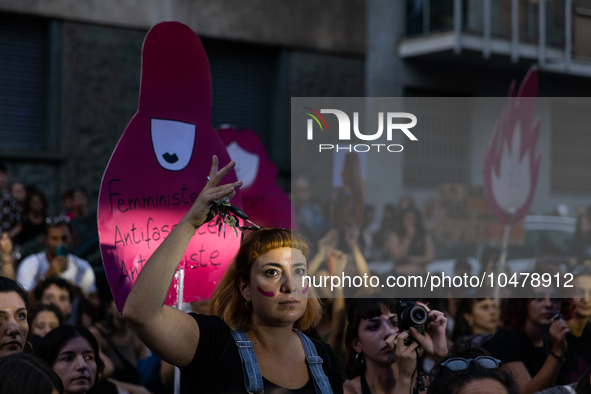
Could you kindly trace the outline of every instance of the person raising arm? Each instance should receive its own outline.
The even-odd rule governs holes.
[[[308,338],[302,332],[318,323],[321,316],[321,306],[313,287],[304,285],[303,278],[307,273],[308,244],[302,236],[290,230],[267,228],[259,229],[245,237],[237,253],[211,297],[209,311],[210,315],[186,314],[171,307],[163,306],[175,269],[197,228],[214,216],[209,212],[214,200],[224,197],[232,198],[241,181],[217,187],[219,181],[234,167],[234,161],[218,172],[218,160],[214,157],[208,182],[189,211],[146,263],[126,302],[123,312],[142,341],[157,355],[165,361],[180,367],[182,383],[186,392],[226,393],[231,392],[265,392],[298,390],[301,394],[341,394],[343,389],[338,360],[329,345]],[[163,282],[162,277],[171,278]]]
[[[214,155],[209,180],[189,211],[145,264],[127,299],[123,309],[123,315],[129,322],[136,333],[147,346],[163,360],[179,367],[186,366],[193,358],[199,342],[199,326],[191,316],[175,308],[163,304],[179,262],[191,239],[200,225],[204,223],[214,200],[226,197],[230,199],[234,197],[236,188],[243,184],[239,182],[217,186],[222,178],[235,166],[234,160],[218,172],[218,159]],[[161,278],[170,278],[167,282]]]

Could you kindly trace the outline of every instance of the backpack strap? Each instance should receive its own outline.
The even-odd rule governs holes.
[[[319,357],[313,342],[304,334],[296,330],[296,332],[300,338],[305,352],[307,362],[314,381],[315,390],[317,394],[332,394],[332,389],[328,377],[326,376],[322,367],[323,359]]]
[[[254,351],[252,342],[248,338],[245,332],[241,330],[236,331],[232,330],[231,332],[239,351],[243,369],[244,381],[246,389],[250,394],[257,393],[264,393],[262,376],[256,356]]]

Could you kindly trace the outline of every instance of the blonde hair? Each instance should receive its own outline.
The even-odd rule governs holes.
[[[246,237],[242,243],[236,256],[229,266],[222,280],[214,290],[209,307],[209,314],[218,316],[233,329],[248,330],[252,325],[251,315],[252,311],[246,307],[246,303],[239,289],[238,282],[239,277],[246,283],[250,283],[250,276],[252,265],[257,258],[272,250],[285,247],[299,249],[307,260],[309,249],[307,242],[300,234],[287,229],[264,228],[256,231]],[[294,323],[294,328],[304,331],[318,324],[321,318],[322,310],[320,302],[313,288],[309,287],[307,305],[304,315]]]

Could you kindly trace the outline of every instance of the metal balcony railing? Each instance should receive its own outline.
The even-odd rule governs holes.
[[[572,0],[406,0],[406,40],[416,44],[422,38],[438,39],[431,47],[413,48],[404,48],[401,52],[401,56],[426,54],[432,51],[452,49],[456,55],[464,50],[481,51],[484,58],[488,58],[492,55],[506,55],[515,63],[521,58],[537,60],[539,68],[551,71],[591,76],[591,2],[577,2],[574,8]]]

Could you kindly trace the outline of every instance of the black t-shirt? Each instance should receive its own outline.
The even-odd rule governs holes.
[[[591,364],[591,322],[588,322],[584,329],[582,334],[580,337],[576,337],[569,332],[566,336],[567,344],[567,351],[565,355],[566,360],[563,364],[556,380],[556,385],[564,385],[576,382]]]
[[[113,383],[107,380],[100,382],[98,392],[100,394],[118,394],[119,392],[116,385]]]
[[[488,345],[487,349],[494,357],[499,359],[504,363],[519,361],[523,362],[529,373],[532,378],[537,374],[542,367],[551,351],[552,345],[549,335],[545,335],[542,347],[535,347],[532,342],[525,333],[510,329],[501,329],[493,336]]]
[[[25,214],[22,221],[22,230],[17,236],[15,240],[16,244],[22,245],[35,238],[42,235],[44,231],[45,227],[45,219],[39,224],[35,224],[31,222],[29,218]]]
[[[199,343],[194,358],[186,367],[180,368],[183,392],[188,393],[225,393],[229,394],[246,392],[241,360],[238,349],[231,334],[230,327],[217,316],[190,314],[198,322],[200,335]],[[330,382],[334,394],[343,394],[342,386],[343,382],[338,361],[335,354],[328,344],[312,339],[318,354],[323,360],[323,369]],[[276,389],[280,389],[282,393],[301,394],[314,394],[315,390],[312,378],[301,389],[291,390],[281,388],[263,378],[265,394],[272,394]]]

